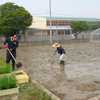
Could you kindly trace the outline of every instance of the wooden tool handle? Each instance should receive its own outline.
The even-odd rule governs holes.
[[[8,47],[7,48],[7,49],[15,61],[16,62],[17,62],[13,55],[12,54]]]

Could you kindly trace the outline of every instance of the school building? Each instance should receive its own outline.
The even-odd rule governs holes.
[[[23,42],[28,42],[41,41],[39,42],[46,41],[50,41],[50,17],[42,16],[33,16],[33,18],[32,25],[27,28],[21,35],[20,41]],[[88,25],[89,24],[98,24],[96,23],[100,22],[100,19],[98,18],[83,18],[67,17],[51,17],[51,24],[52,28],[51,26],[52,32],[52,40],[56,41],[63,40],[71,40],[72,38],[72,28],[70,27],[70,23],[73,21],[86,21]]]

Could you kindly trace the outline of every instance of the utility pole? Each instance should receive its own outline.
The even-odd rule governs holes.
[[[52,33],[51,20],[51,0],[49,0],[49,5],[50,17],[50,43],[52,43]]]
[[[56,30],[57,41],[58,43],[58,23],[57,21]]]

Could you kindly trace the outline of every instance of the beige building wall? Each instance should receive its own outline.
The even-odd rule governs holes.
[[[46,18],[42,17],[40,17],[34,16],[33,18],[32,25],[28,27],[31,28],[45,28],[46,26]]]
[[[31,28],[46,28],[47,27],[46,23],[47,25],[47,21],[50,21],[50,19],[45,17],[41,17],[35,16],[33,18],[32,25],[28,27]],[[88,23],[94,22],[95,25],[97,22],[100,22],[100,20],[92,20],[78,19],[61,19],[57,18],[59,19],[52,18],[52,21],[56,21],[61,22],[59,21],[65,22],[65,21],[69,22],[76,21],[86,21]]]

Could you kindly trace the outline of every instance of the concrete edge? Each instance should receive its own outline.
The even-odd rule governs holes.
[[[29,77],[29,78],[32,82],[37,84],[40,85],[40,86],[47,94],[51,96],[52,99],[57,100],[62,100],[56,96],[45,88],[35,81],[33,78]]]

